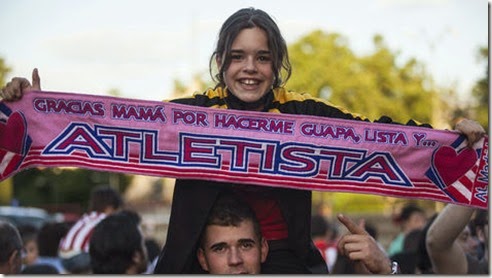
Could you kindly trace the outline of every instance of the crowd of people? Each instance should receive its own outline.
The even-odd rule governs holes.
[[[428,211],[412,202],[408,202],[397,215],[393,222],[400,231],[385,248],[380,245],[392,262],[397,262],[400,274],[489,274],[488,263],[488,211],[451,204],[447,204],[441,212]],[[319,215],[312,215],[312,227],[313,239],[317,238],[317,246],[322,254],[327,254],[328,251],[335,252],[334,261],[327,258],[326,262],[332,274],[355,274],[349,260],[339,253],[337,248],[331,248],[339,243],[340,237],[333,237],[333,230],[339,229],[332,219]],[[320,226],[334,228],[324,230],[323,239],[320,232]],[[368,232],[370,231],[363,221],[362,225]]]
[[[200,180],[176,179],[166,242],[159,255],[152,273],[161,274],[189,274],[200,273],[223,274],[241,273],[284,274],[320,274],[337,273],[337,269],[344,269],[343,273],[369,274],[393,274],[402,272],[398,265],[361,223],[357,224],[345,215],[337,215],[337,221],[346,228],[347,232],[326,245],[336,244],[336,257],[331,253],[320,252],[311,233],[311,216],[312,200],[310,191]],[[275,21],[264,11],[252,8],[245,8],[237,11],[226,20],[220,29],[216,47],[210,59],[210,73],[217,86],[202,93],[186,98],[171,100],[176,103],[213,108],[267,112],[309,115],[358,121],[370,121],[365,117],[351,113],[324,100],[305,94],[289,91],[284,87],[291,74],[292,69],[289,60],[286,43]],[[66,260],[72,259],[75,265],[90,261],[91,273],[144,273],[149,262],[144,240],[139,229],[139,217],[132,213],[117,211],[96,218],[89,241],[88,255],[79,255],[87,251],[87,247],[80,247],[79,251],[65,252]],[[462,257],[459,252],[446,252],[455,249],[455,238],[451,237],[446,241],[434,240],[435,224],[443,229],[457,230],[461,227],[452,227],[438,215],[426,234],[424,245],[431,262],[431,271],[438,273],[445,268],[440,266],[441,262],[450,260],[445,255],[452,254],[457,261]],[[39,73],[36,68],[33,72],[32,83],[26,78],[13,78],[0,92],[3,99],[10,102],[20,99],[25,91],[41,90]],[[456,125],[456,130],[466,136],[470,145],[479,140],[486,132],[477,122],[465,119]],[[415,227],[421,227],[426,222],[420,221],[418,225],[402,224],[402,233],[395,243],[394,252],[402,252],[407,238]],[[484,250],[485,256],[476,260],[465,260],[464,269],[453,269],[449,271],[468,272],[471,264],[488,258],[488,251]],[[20,251],[19,245],[13,245],[6,256],[15,264]],[[427,124],[422,124],[410,119],[406,125],[432,128]],[[388,117],[384,116],[374,122],[396,124]],[[70,236],[63,236],[59,238],[64,246]],[[15,269],[7,259],[7,268]]]
[[[7,220],[0,221],[0,262],[2,273],[8,274],[131,274],[152,273],[153,266],[147,251],[158,245],[154,238],[145,238],[141,228],[141,217],[136,211],[125,209],[123,200],[119,192],[106,185],[101,185],[93,188],[90,195],[88,211],[80,217],[76,223],[62,222],[47,222],[39,229],[33,225],[27,224],[14,225]],[[152,260],[157,256],[156,251],[153,252]]]
[[[406,274],[489,274],[489,260],[488,211],[448,203],[439,213],[428,212],[411,202],[399,214],[401,218],[411,210],[423,218],[423,225],[419,225],[404,234],[401,249],[390,255],[391,250],[395,250],[394,243],[388,245],[386,250],[375,237],[378,226],[369,227],[363,220],[357,223],[342,215],[337,216],[338,225],[334,220],[321,215],[313,215],[311,219],[312,239],[323,258],[330,274],[383,273],[381,267],[390,266],[391,273]],[[0,220],[0,274],[153,274],[160,247],[153,238],[145,238],[141,228],[142,217],[136,212],[121,207],[99,220],[97,224],[86,222],[88,230],[87,251],[79,249],[68,260],[66,242],[70,232],[83,230],[79,221],[69,225],[65,223],[47,223],[40,229],[27,225],[16,226],[6,220]],[[195,254],[202,274],[261,274],[263,265],[267,259],[270,246],[261,231],[260,223],[251,207],[233,190],[226,190],[219,195],[206,220],[205,229],[200,233],[199,246]],[[116,193],[109,186],[96,187],[93,192],[103,191]],[[359,248],[359,244],[366,244],[369,248]],[[398,233],[392,242],[400,241]],[[347,232],[342,233],[341,225]]]

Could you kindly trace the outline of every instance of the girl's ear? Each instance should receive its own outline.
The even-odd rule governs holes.
[[[215,61],[216,61],[217,69],[220,70],[222,66],[222,57],[216,56]]]

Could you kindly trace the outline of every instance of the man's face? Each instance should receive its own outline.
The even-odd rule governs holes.
[[[473,237],[468,226],[466,226],[460,234],[457,241],[460,246],[462,247],[464,252],[469,255],[473,256],[477,256],[477,248],[479,244],[478,240]]]
[[[210,225],[206,227],[203,246],[197,250],[197,256],[200,264],[203,269],[211,274],[259,274],[261,270],[261,263],[265,261],[268,251],[268,245],[265,239],[261,240],[255,236],[253,222],[250,220],[244,220],[238,227],[232,226],[228,226]]]
[[[409,232],[416,229],[422,229],[425,225],[427,220],[424,214],[419,212],[416,212],[412,214],[411,215],[404,225],[404,231]]]

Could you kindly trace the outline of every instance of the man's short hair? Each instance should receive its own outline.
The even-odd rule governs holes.
[[[252,221],[255,235],[260,241],[262,239],[261,228],[254,212],[247,203],[230,191],[225,191],[220,194],[210,212],[207,219],[206,226],[205,226],[200,239],[200,246],[203,246],[204,242],[206,228],[211,225],[226,226],[233,226],[238,227],[243,221],[250,220]]]
[[[397,221],[402,222],[404,222],[410,219],[411,216],[415,213],[419,213],[425,215],[425,212],[421,207],[414,203],[407,203],[402,209],[397,219]]]
[[[92,272],[95,274],[124,274],[133,263],[132,259],[135,252],[143,252],[142,247],[143,240],[142,235],[138,227],[141,221],[140,217],[136,212],[124,210],[108,216],[97,224],[90,239],[90,243],[89,252],[91,260]]]
[[[115,209],[119,208],[123,205],[123,201],[120,194],[114,189],[108,185],[100,185],[95,187],[91,190],[89,204],[89,211],[93,211],[102,212],[109,206]]]

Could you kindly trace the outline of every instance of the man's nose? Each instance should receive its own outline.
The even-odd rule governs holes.
[[[243,263],[241,252],[236,248],[231,248],[229,254],[228,261],[229,265],[238,265]]]

